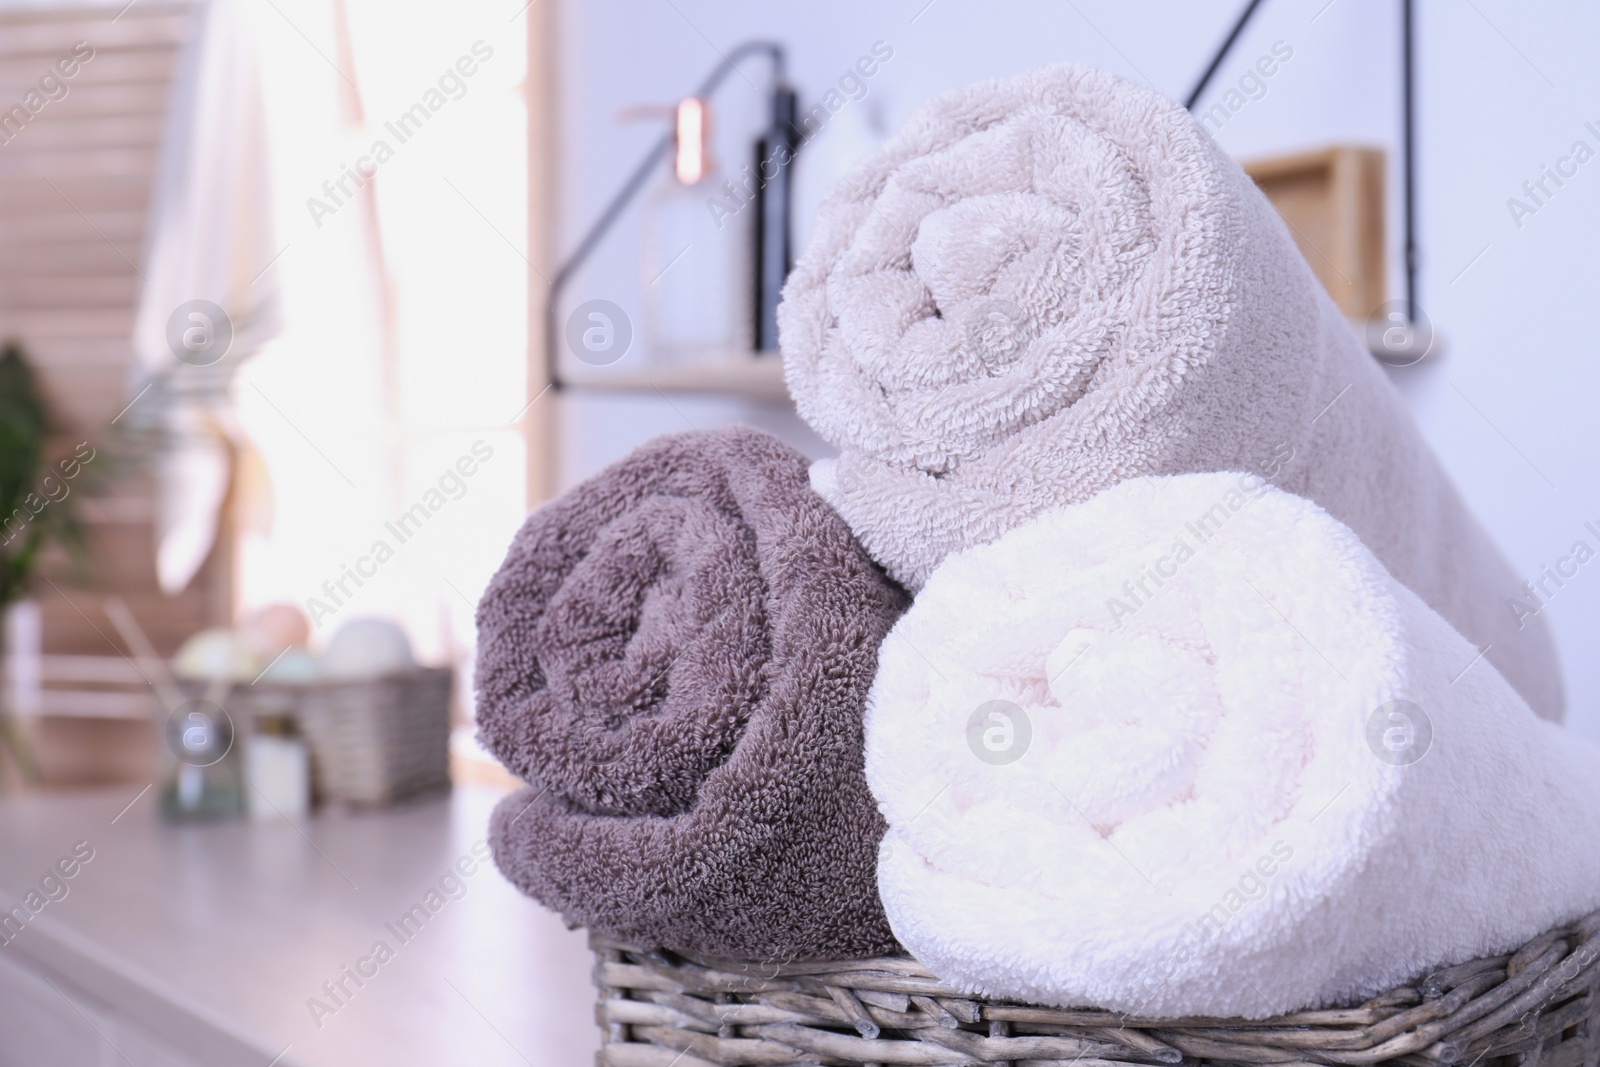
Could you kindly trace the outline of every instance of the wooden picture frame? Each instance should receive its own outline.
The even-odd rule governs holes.
[[[1339,308],[1353,321],[1364,322],[1388,299],[1385,274],[1386,253],[1384,223],[1384,153],[1379,148],[1339,145],[1311,151],[1244,162],[1244,169],[1268,197],[1288,225],[1298,247]]]

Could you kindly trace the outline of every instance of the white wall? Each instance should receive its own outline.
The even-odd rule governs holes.
[[[1571,0],[1518,6],[1509,0],[1419,0],[1421,305],[1445,337],[1444,354],[1391,375],[1470,503],[1523,575],[1532,579],[1581,539],[1600,550],[1584,521],[1600,522],[1593,398],[1600,389],[1600,364],[1589,357],[1593,275],[1582,259],[1600,237],[1600,159],[1587,163],[1518,227],[1506,201],[1581,139],[1600,152],[1600,71],[1588,51],[1600,35],[1600,9]],[[860,100],[847,105],[802,155],[800,236],[831,175],[901,123],[923,98],[947,87],[1066,58],[1091,63],[1184,96],[1243,0],[1075,0],[1071,3],[898,0],[873,4],[832,0],[795,4],[746,0],[586,0],[562,6],[562,247],[567,249],[661,126],[615,120],[625,106],[675,100],[734,44],[757,35],[784,41],[803,100],[815,100],[880,39],[895,50]],[[1213,84],[1212,101],[1277,40],[1288,42],[1295,55],[1217,134],[1227,150],[1244,158],[1346,140],[1382,145],[1399,161],[1398,0],[1269,0]],[[654,434],[729,421],[755,421],[815,454],[824,447],[787,412],[726,402],[599,399],[591,396],[564,403],[568,479],[588,474]],[[1600,659],[1589,648],[1600,628],[1600,561],[1566,583],[1545,609],[1563,650],[1574,726],[1600,738]],[[626,220],[572,290],[573,301],[602,295],[638,315],[644,290],[638,213]],[[722,91],[720,151],[740,161],[764,67],[754,61]],[[667,277],[713,273],[732,231],[706,230]],[[1398,180],[1390,204],[1391,290],[1400,290]],[[628,359],[652,358],[643,342]]]

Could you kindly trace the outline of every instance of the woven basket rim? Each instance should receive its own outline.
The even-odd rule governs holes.
[[[254,683],[236,682],[233,687],[259,689],[287,690],[298,692],[319,688],[372,685],[399,681],[429,679],[448,674],[453,676],[454,668],[447,666],[431,666],[419,665],[414,667],[367,677],[330,677],[321,675],[300,681],[288,681],[263,678]]]
[[[1412,981],[1354,1005],[1289,1012],[1262,1019],[1141,1016],[1099,1008],[1059,1008],[967,993],[945,984],[911,956],[789,962],[741,960],[643,947],[590,932],[602,1025],[608,1028],[600,1063],[647,1063],[606,1050],[651,1045],[684,1055],[683,1064],[800,1063],[1078,1063],[1080,1067],[1175,1063],[1316,1064],[1356,1067],[1398,1061],[1410,1067],[1435,1067],[1521,1053],[1525,1064],[1566,1044],[1552,1063],[1594,1065],[1600,1058],[1600,921],[1599,911],[1541,934],[1511,953],[1436,968]]]

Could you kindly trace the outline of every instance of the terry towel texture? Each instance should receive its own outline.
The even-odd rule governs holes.
[[[524,524],[479,605],[478,718],[483,744],[532,787],[509,797],[495,811],[490,837],[498,865],[511,881],[576,924],[646,945],[756,959],[843,957],[881,953],[895,947],[876,892],[874,859],[883,828],[862,772],[862,717],[881,639],[905,605],[905,597],[862,552],[843,523],[808,486],[805,457],[767,434],[732,429],[659,438],[535,513]]]
[[[804,419],[842,454],[813,468],[813,481],[892,576],[915,591],[949,552],[993,540],[1032,516],[1139,475],[1251,469],[1318,503],[1355,530],[1392,572],[1481,647],[1541,715],[1559,720],[1563,696],[1553,645],[1540,618],[1521,627],[1508,598],[1521,596],[1518,580],[1463,504],[1386,379],[1310,271],[1269,202],[1183,108],[1151,91],[1090,67],[1059,65],[946,93],[929,102],[823,204],[809,247],[786,286],[779,317],[788,386]]]
[[[1310,502],[1272,488],[1250,475],[1208,474],[1130,481],[948,559],[886,639],[867,714],[867,778],[890,826],[880,853],[880,887],[894,931],[909,951],[941,977],[973,991],[1065,1006],[1096,1005],[1146,1016],[1259,1016],[1356,1000],[1415,978],[1431,966],[1500,953],[1600,905],[1600,749],[1537,717],[1475,648],[1391,575],[1350,529]]]

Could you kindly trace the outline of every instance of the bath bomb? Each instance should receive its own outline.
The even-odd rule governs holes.
[[[416,664],[409,641],[404,632],[395,622],[383,618],[368,617],[353,619],[345,624],[334,634],[322,659],[322,665],[327,677],[342,679],[371,678],[413,669]]]
[[[202,630],[185,641],[174,658],[173,669],[177,677],[194,680],[210,680],[223,679],[247,682],[254,679],[261,669],[261,662],[243,642],[230,630],[221,627]]]

